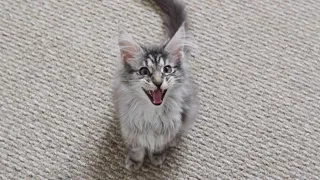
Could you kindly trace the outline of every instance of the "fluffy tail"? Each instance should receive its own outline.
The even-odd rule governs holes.
[[[184,23],[186,29],[187,27],[187,19],[185,10],[185,6],[180,1],[176,0],[153,0],[160,8],[165,14],[164,23],[167,29],[167,33],[171,39],[183,23]]]

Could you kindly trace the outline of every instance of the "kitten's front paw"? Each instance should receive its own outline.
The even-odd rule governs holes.
[[[132,159],[129,157],[128,156],[125,162],[125,168],[131,171],[134,171],[140,169],[141,165],[142,167],[143,161],[136,161]]]
[[[152,164],[157,165],[161,165],[164,161],[166,157],[166,154],[164,150],[163,152],[155,153],[149,153],[149,158]]]

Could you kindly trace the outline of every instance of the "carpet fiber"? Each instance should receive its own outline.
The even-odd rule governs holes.
[[[126,171],[122,166],[125,152],[111,98],[111,83],[120,56],[117,44],[118,27],[122,27],[132,34],[136,41],[149,44],[158,42],[164,30],[158,8],[148,1],[142,0],[70,0],[66,1],[48,0],[1,0],[0,6],[0,179],[215,179],[216,177],[224,179],[320,179],[320,0],[302,0],[294,1],[284,0],[262,1],[188,0],[187,8],[191,22],[191,29],[199,47],[191,59],[192,70],[200,87],[201,108],[195,125],[177,148],[172,149],[165,163],[160,167],[155,167],[147,160],[141,170],[133,173]]]

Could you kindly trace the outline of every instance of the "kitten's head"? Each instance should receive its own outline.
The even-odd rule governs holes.
[[[185,29],[183,24],[171,40],[163,46],[146,48],[141,46],[134,41],[131,36],[124,31],[120,31],[119,43],[121,54],[121,58],[124,64],[121,75],[121,80],[130,88],[138,93],[143,98],[151,102],[152,104],[157,106],[162,104],[168,94],[171,93],[184,82],[185,75],[184,62],[184,57],[187,50],[187,46],[192,43],[187,42]]]

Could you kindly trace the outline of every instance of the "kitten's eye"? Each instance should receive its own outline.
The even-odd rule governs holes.
[[[172,67],[168,65],[163,68],[164,73],[171,73],[172,71]]]
[[[149,75],[150,73],[148,69],[149,68],[143,67],[141,69],[140,67],[139,74],[142,75]]]

